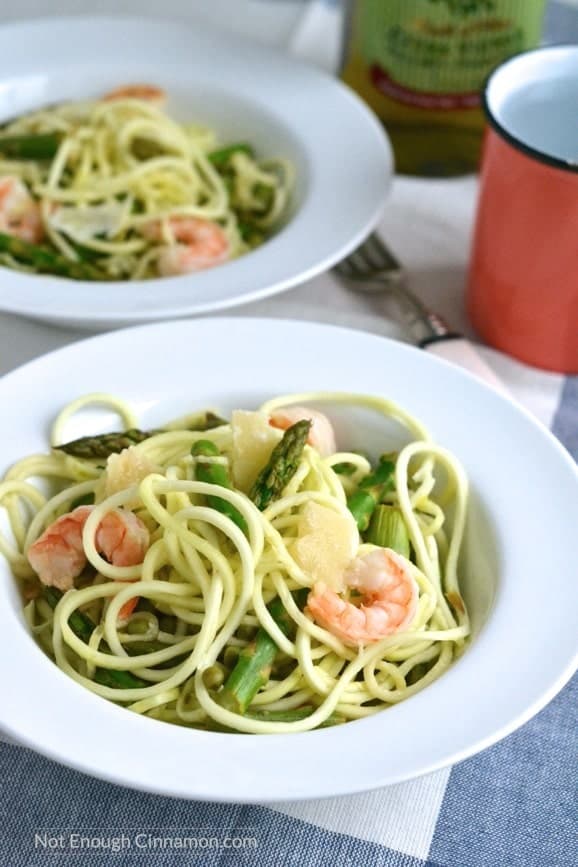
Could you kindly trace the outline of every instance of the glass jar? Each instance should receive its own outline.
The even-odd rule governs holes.
[[[479,160],[484,122],[481,100],[482,86],[489,73],[507,57],[536,46],[540,40],[545,0],[352,0],[347,18],[343,79],[361,95],[384,122],[393,144],[397,170],[403,173],[436,176],[453,175],[475,170]]]

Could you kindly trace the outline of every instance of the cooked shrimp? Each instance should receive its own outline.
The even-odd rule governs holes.
[[[273,412],[270,419],[270,424],[274,427],[286,430],[294,424],[304,419],[311,420],[312,424],[307,442],[319,451],[322,456],[327,456],[335,453],[337,449],[334,431],[329,419],[323,413],[305,407],[295,406],[290,406]]]
[[[90,506],[81,506],[62,516],[52,523],[36,541],[28,549],[28,560],[43,584],[54,586],[63,591],[70,589],[73,585],[73,579],[81,573],[87,561],[82,542],[82,530],[91,510]]]
[[[156,262],[160,276],[175,276],[197,271],[217,265],[227,260],[230,255],[230,244],[225,232],[217,223],[205,219],[184,216],[170,218],[168,222],[170,230],[178,243],[163,247]],[[151,240],[162,240],[161,226],[156,220],[142,228],[142,233]]]
[[[87,562],[82,539],[83,528],[93,507],[81,506],[57,519],[44,532],[28,549],[28,560],[43,584],[65,591],[73,587],[73,580],[82,572]],[[119,566],[135,565],[142,562],[149,544],[149,533],[142,521],[130,511],[115,509],[107,513],[98,526],[95,538],[96,549],[114,565]]]
[[[407,560],[389,548],[378,548],[363,556],[355,559],[345,572],[345,585],[359,591],[362,596],[362,603],[358,606],[346,600],[323,582],[316,583],[309,595],[306,609],[317,623],[349,645],[356,646],[377,642],[388,635],[404,630],[414,618],[417,606],[418,588]]]
[[[136,84],[118,87],[112,90],[103,95],[102,101],[110,101],[126,99],[134,99],[141,100],[152,103],[158,107],[162,107],[166,100],[166,92],[157,86],[145,84]]]
[[[0,231],[6,234],[14,236],[28,242],[35,243],[41,241],[44,235],[43,224],[39,206],[30,193],[27,187],[19,178],[10,175],[0,176]]]

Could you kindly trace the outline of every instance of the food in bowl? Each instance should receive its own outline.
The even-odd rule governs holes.
[[[0,546],[21,586],[26,619],[39,644],[70,677],[99,695],[149,717],[199,729],[256,733],[299,732],[370,716],[415,694],[440,676],[463,651],[469,635],[469,618],[459,589],[458,562],[467,512],[468,481],[457,459],[433,441],[422,424],[390,400],[363,395],[319,392],[273,398],[256,411],[236,410],[228,422],[211,411],[198,412],[154,430],[141,430],[128,404],[109,395],[88,395],[66,406],[54,423],[51,453],[24,458],[9,470],[0,486],[0,497],[11,531],[0,538]],[[339,450],[329,416],[307,405],[322,402],[349,407],[362,406],[404,425],[412,441],[394,454],[387,449],[373,464],[364,454]],[[92,403],[107,403],[121,414],[126,430],[66,440],[66,426],[72,414]]]
[[[214,130],[173,120],[165,111],[165,91],[152,85],[131,85],[113,90],[94,101],[61,103],[21,116],[4,125],[0,131],[0,265],[30,273],[48,273],[79,280],[135,280],[182,275],[221,264],[260,246],[285,218],[292,185],[292,166],[283,159],[258,159],[251,144],[245,142],[220,144]]]

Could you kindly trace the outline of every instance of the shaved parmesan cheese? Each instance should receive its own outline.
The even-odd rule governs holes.
[[[160,472],[160,468],[151,462],[149,458],[134,446],[130,446],[119,453],[111,454],[107,460],[105,473],[103,477],[103,497],[107,498],[119,492],[138,484],[147,476],[155,472]]]
[[[233,477],[235,486],[247,494],[259,473],[269,460],[272,450],[282,437],[282,432],[269,424],[269,417],[266,413],[237,410],[232,413],[232,463]]]
[[[338,592],[344,588],[344,575],[347,567],[355,556],[359,543],[359,535],[353,519],[315,502],[308,502],[301,515],[298,527],[298,537],[292,547],[293,556],[304,572],[311,576],[312,584],[321,581]]]
[[[120,230],[126,210],[126,204],[117,201],[88,206],[72,207],[63,206],[56,208],[49,218],[49,222],[54,229],[63,233],[73,240],[82,243],[97,237],[113,238]]]

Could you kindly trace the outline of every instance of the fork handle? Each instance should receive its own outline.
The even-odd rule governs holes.
[[[503,395],[512,398],[503,382],[499,379],[474,346],[470,341],[458,334],[446,334],[445,336],[433,337],[422,341],[420,345],[424,350],[436,356],[461,367],[467,370],[485,382]]]

